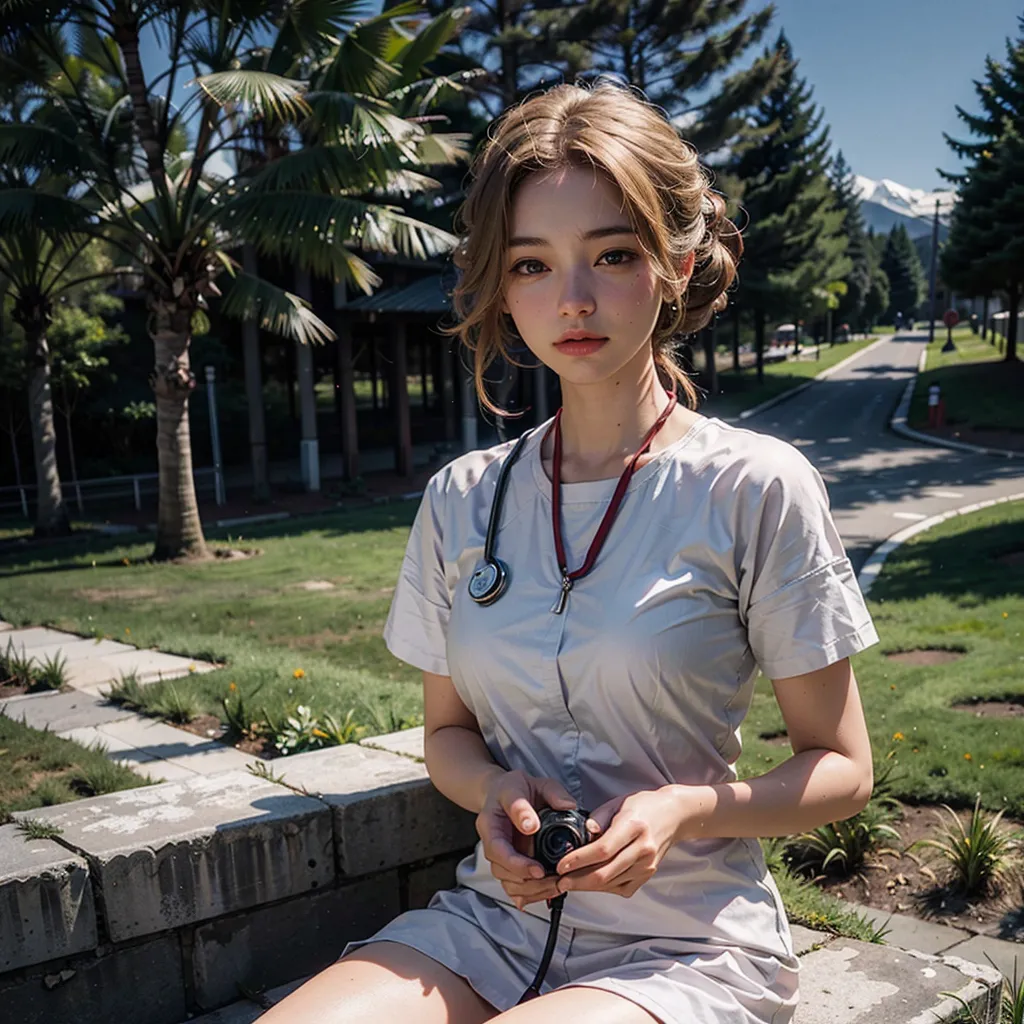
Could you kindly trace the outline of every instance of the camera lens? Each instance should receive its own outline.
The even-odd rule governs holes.
[[[588,843],[590,838],[586,829],[586,818],[577,811],[559,811],[545,810],[541,815],[541,825],[535,837],[535,857],[549,873],[553,873],[558,862],[568,853]]]

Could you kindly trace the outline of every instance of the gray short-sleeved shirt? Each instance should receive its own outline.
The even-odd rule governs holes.
[[[688,432],[636,471],[594,569],[571,590],[563,615],[551,612],[560,584],[551,523],[551,486],[539,457],[545,424],[530,437],[509,477],[496,552],[510,567],[511,581],[506,594],[490,607],[477,606],[467,594],[467,580],[480,563],[498,471],[512,444],[467,453],[445,466],[429,482],[413,527],[383,636],[392,654],[421,669],[450,676],[461,699],[473,711],[491,755],[500,766],[559,779],[583,808],[593,809],[613,797],[669,784],[716,784],[735,780],[741,726],[750,704],[758,667],[771,679],[815,671],[879,640],[831,517],[825,487],[817,471],[795,447],[781,440],[701,416]],[[608,893],[573,892],[563,912],[566,924],[626,935],[674,936],[792,956],[791,940],[780,896],[754,838],[715,838],[680,842],[665,857],[656,875],[628,900]],[[609,480],[562,484],[563,532],[570,569],[580,566],[617,483]],[[508,903],[507,898],[478,847],[458,868],[458,883]],[[529,905],[527,912],[546,918],[544,903]]]

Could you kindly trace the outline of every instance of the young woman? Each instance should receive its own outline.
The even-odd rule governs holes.
[[[518,338],[561,379],[562,408],[552,420],[511,443],[457,457],[430,480],[415,520],[384,635],[392,653],[424,671],[426,765],[440,792],[478,815],[478,850],[459,865],[456,888],[436,894],[428,908],[404,913],[269,1012],[263,1021],[556,1024],[786,1024],[798,1000],[798,967],[783,906],[756,837],[786,835],[851,816],[865,805],[873,785],[871,751],[849,656],[878,641],[814,467],[789,443],[698,414],[694,387],[672,358],[673,338],[700,329],[725,303],[741,252],[740,238],[690,149],[657,109],[632,90],[606,81],[594,87],[559,85],[507,111],[475,162],[455,261],[463,274],[454,296],[460,337],[473,351],[481,401],[485,367]],[[738,782],[734,766],[758,668],[772,681],[794,755],[763,775]],[[531,847],[543,808],[587,811],[590,838],[545,874]],[[542,961],[552,912],[547,902],[568,893],[539,997],[522,1000]]]

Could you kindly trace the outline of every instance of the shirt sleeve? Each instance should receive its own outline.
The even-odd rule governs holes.
[[[786,444],[765,462],[740,569],[740,605],[745,618],[751,650],[764,675],[776,679],[815,671],[877,643],[879,639],[832,517],[826,487],[816,468],[796,449]]]
[[[444,498],[435,477],[426,488],[411,530],[383,633],[383,637],[388,650],[398,658],[419,669],[441,675],[449,675],[446,653],[446,638],[451,606],[451,600],[445,573],[442,540],[442,521],[440,511]]]

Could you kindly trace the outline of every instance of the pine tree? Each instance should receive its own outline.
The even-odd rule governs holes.
[[[832,165],[831,178],[837,205],[846,214],[844,229],[847,240],[847,255],[852,263],[850,271],[844,280],[847,286],[847,292],[840,300],[836,315],[841,320],[848,320],[856,328],[864,329],[864,312],[868,294],[872,283],[872,266],[871,255],[854,174],[846,162],[843,153],[839,150]]]
[[[561,30],[588,51],[590,69],[595,73],[612,72],[641,89],[650,101],[664,109],[669,117],[685,124],[684,135],[702,154],[714,151],[748,130],[745,113],[776,84],[785,64],[778,52],[765,52],[747,68],[727,73],[763,36],[776,12],[771,3],[747,16],[741,17],[748,0],[591,0],[576,5],[566,5],[539,20],[565,27]]]
[[[784,34],[779,35],[775,50],[786,62],[778,84],[757,106],[750,120],[758,136],[738,148],[729,169],[744,182],[742,206],[749,223],[744,233],[745,253],[740,276],[740,298],[753,311],[759,380],[763,377],[764,322],[769,315],[793,315],[796,320],[814,305],[827,285],[844,278],[852,267],[846,256],[847,241],[843,231],[845,212],[837,207],[828,175],[829,130],[822,126],[823,114],[812,100],[812,89],[796,73],[797,64]]]
[[[904,225],[895,225],[890,232],[882,257],[881,266],[889,280],[890,302],[884,318],[893,323],[898,312],[907,317],[914,317],[924,294],[924,276],[917,250],[913,244]]]

